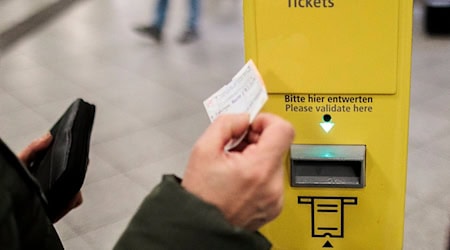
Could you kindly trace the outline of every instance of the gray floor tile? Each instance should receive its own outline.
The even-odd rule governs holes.
[[[141,166],[145,163],[158,161],[159,159],[163,159],[179,152],[188,149],[189,147],[166,134],[153,128],[149,128],[138,132],[132,132],[125,136],[109,141],[97,144],[93,147],[93,152],[105,161],[120,171],[125,172]]]
[[[86,234],[82,235],[82,237],[93,249],[100,250],[108,250],[113,249],[115,244],[128,224],[131,218],[126,218],[119,221],[115,223],[110,224],[106,226],[90,232]]]
[[[115,88],[102,91],[105,100],[113,104],[119,109],[133,115],[142,121],[149,125],[160,124],[180,117],[187,116],[196,111],[202,105],[185,96],[181,93],[178,93],[168,89],[162,85],[149,82],[147,85],[136,85],[132,88],[128,85],[122,85]]]
[[[64,241],[64,245],[65,249],[70,250],[82,250],[80,249],[87,250],[93,250],[97,249],[92,247],[81,237],[77,237]]]
[[[2,17],[0,23],[0,32],[4,31],[10,27],[22,21],[30,15],[34,14],[37,11],[56,1],[57,0],[39,0],[35,1],[17,0],[3,0],[0,4],[0,12],[2,13]]]
[[[136,131],[139,131],[147,128],[144,122],[139,119],[139,118],[129,114],[129,113],[120,109],[120,106],[115,105],[114,103],[108,102],[99,97],[98,94],[91,94],[83,95],[84,100],[91,103],[96,106],[96,115],[91,140],[93,144],[97,144],[102,142],[109,141],[113,139],[127,135]]]
[[[33,131],[41,131],[44,133],[49,130],[49,123],[35,112],[28,108],[17,110],[13,112],[6,114],[0,115],[0,132],[3,138],[8,141],[9,138],[13,139],[14,138],[22,135],[31,133]]]
[[[409,137],[410,145],[417,148],[421,148],[432,142],[447,132],[450,125],[449,119],[443,116],[437,116],[428,111],[420,111],[416,109],[412,109],[410,112]]]
[[[79,207],[75,209],[64,218],[64,222],[68,224],[71,229],[79,235],[96,230],[103,227],[127,218],[136,211],[141,202],[148,192],[138,185],[132,182],[127,178],[122,175],[118,175],[84,186],[82,190],[83,198],[83,204]],[[126,196],[126,202],[122,201]]]
[[[76,238],[80,235],[74,231],[69,225],[69,224],[64,221],[65,220],[61,220],[54,224],[54,225],[62,241],[66,242],[67,241],[71,239]]]
[[[437,208],[422,202],[421,207],[406,216],[405,228],[404,249],[407,250],[420,250],[439,249],[446,250],[450,222],[449,218],[448,211]]]
[[[22,103],[14,97],[5,92],[3,92],[0,88],[0,115],[4,114],[9,115],[8,113],[10,112],[14,112],[21,109],[25,108],[24,104]]]
[[[1,73],[0,77],[0,81],[2,84],[2,88],[6,91],[19,91],[30,88],[38,86],[45,86],[50,83],[60,82],[62,79],[57,76],[46,68],[42,66],[37,65],[35,66],[31,66],[25,69],[18,67],[12,67],[9,69],[0,69]]]
[[[155,127],[167,134],[169,134],[177,140],[184,143],[189,146],[194,144],[195,142],[207,127],[210,123],[209,119],[205,111],[202,110],[201,112],[190,115],[192,116],[183,117],[179,119],[175,119],[162,125]]]
[[[125,173],[124,174],[128,177],[134,182],[139,184],[149,191],[153,189],[157,184],[161,182],[162,176],[165,174],[174,174],[179,177],[183,177],[184,170],[189,158],[190,150],[188,151],[179,152],[168,157],[160,160],[156,162],[144,162],[141,167],[135,168]]]
[[[421,205],[424,204],[433,205],[443,209],[448,209],[450,202],[447,197],[445,197],[450,189],[450,182],[447,180],[450,175],[448,160],[431,153],[424,150],[411,150],[409,156],[407,188],[407,194],[417,198],[421,201]]]
[[[88,170],[86,174],[84,185],[94,184],[95,183],[99,181],[106,180],[112,177],[120,174],[120,172],[114,168],[107,162],[96,156],[95,153],[91,152],[89,156],[89,161]]]

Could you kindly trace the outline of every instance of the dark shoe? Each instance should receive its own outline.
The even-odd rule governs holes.
[[[160,42],[162,38],[161,29],[157,27],[153,26],[143,26],[135,28],[135,31],[142,35],[147,36],[153,39],[158,42]]]
[[[199,35],[197,31],[193,29],[188,29],[190,30],[186,30],[179,39],[178,41],[181,43],[186,44],[190,43],[198,39],[199,37]]]

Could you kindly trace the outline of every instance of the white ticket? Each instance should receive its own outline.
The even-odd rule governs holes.
[[[264,105],[268,98],[267,92],[265,88],[264,83],[255,65],[252,60],[249,60],[237,74],[233,77],[231,81],[205,100],[203,103],[211,122],[215,120],[220,114],[227,114],[248,113],[250,116],[250,123],[251,123]]]
[[[264,83],[255,65],[252,60],[249,60],[237,74],[233,77],[231,81],[208,98],[203,102],[206,110],[212,123],[220,114],[227,114],[248,113],[250,117],[250,123],[252,123],[254,119],[264,105],[268,98],[267,92],[265,88]],[[241,141],[245,138],[247,131],[239,137],[232,140],[225,146],[225,150],[228,151],[239,145]]]

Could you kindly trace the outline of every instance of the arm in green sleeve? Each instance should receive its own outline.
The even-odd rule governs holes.
[[[136,213],[125,231],[115,246],[115,250],[145,249],[160,250],[180,249],[211,250],[229,249],[237,250],[242,249],[249,250],[253,249],[257,250],[270,249],[271,245],[261,234],[235,227],[228,222],[218,208],[201,200],[181,187],[180,180],[174,176],[166,175],[163,180],[145,199]]]

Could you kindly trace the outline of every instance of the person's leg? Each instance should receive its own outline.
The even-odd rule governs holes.
[[[163,27],[165,22],[168,5],[169,0],[159,0],[156,6],[155,11],[155,16],[152,26],[159,28],[161,31]]]
[[[162,30],[164,26],[169,0],[159,0],[156,5],[154,10],[155,14],[153,22],[151,22],[149,26],[144,26],[134,29],[138,32],[143,35],[148,36],[154,39],[158,42],[160,42],[162,38]]]
[[[189,18],[188,23],[188,28],[191,30],[197,30],[198,25],[198,21],[200,13],[200,4],[199,0],[190,0]]]
[[[189,43],[198,39],[198,21],[200,13],[200,0],[190,0],[189,13],[186,30],[185,31],[182,35],[179,40],[179,42],[184,43]]]

